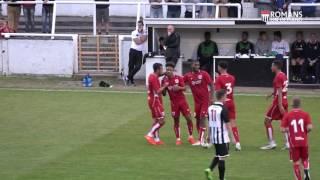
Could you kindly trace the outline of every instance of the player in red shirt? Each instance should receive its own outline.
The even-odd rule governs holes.
[[[191,66],[193,71],[186,74],[185,73],[184,79],[185,83],[189,85],[191,89],[193,95],[195,106],[195,112],[196,124],[199,135],[198,142],[192,145],[198,146],[200,145],[205,146],[204,137],[206,129],[206,123],[207,113],[210,102],[212,99],[213,85],[212,80],[210,76],[207,72],[200,70],[200,66],[199,61],[194,60],[196,61],[193,61]]]
[[[274,90],[272,94],[267,97],[269,97],[273,96],[274,97],[272,105],[271,105],[266,114],[265,121],[265,126],[267,135],[269,142],[269,144],[265,146],[261,147],[261,149],[266,150],[273,149],[277,146],[274,139],[273,133],[272,120],[282,120],[283,116],[284,116],[288,109],[287,93],[288,89],[288,80],[286,74],[285,74],[281,71],[283,64],[281,60],[275,60],[272,64],[271,71],[276,74],[273,83],[273,88]],[[288,148],[289,144],[287,140],[286,147]]]
[[[236,122],[236,110],[235,106],[233,93],[234,91],[235,81],[235,77],[227,72],[228,66],[227,62],[221,61],[220,61],[218,65],[218,69],[219,75],[216,79],[215,82],[215,90],[217,91],[223,89],[227,90],[227,98],[225,102],[225,106],[226,106],[228,110],[228,114],[230,121],[231,126],[232,128],[232,132],[234,139],[236,150],[240,151],[241,150],[240,139],[238,130]]]
[[[190,144],[194,144],[195,142],[194,138],[193,137],[193,125],[191,117],[191,114],[184,92],[186,89],[183,77],[174,74],[174,70],[175,64],[168,62],[166,65],[166,75],[163,79],[161,84],[167,86],[167,91],[168,91],[171,103],[171,108],[172,116],[174,120],[174,130],[176,137],[176,145],[181,145],[182,143],[181,139],[180,126],[180,113],[182,113],[185,118],[187,122],[189,136],[188,140]]]
[[[156,145],[160,145],[164,143],[160,140],[159,133],[159,129],[163,126],[165,122],[164,119],[164,114],[165,116],[162,100],[162,93],[167,87],[166,85],[162,87],[161,88],[159,78],[163,73],[163,68],[162,64],[158,63],[154,63],[153,66],[154,73],[150,74],[148,78],[148,104],[151,111],[154,122],[151,129],[145,137],[149,144]]]
[[[293,109],[288,113],[284,117],[281,124],[281,128],[282,132],[287,133],[289,138],[291,159],[293,162],[293,167],[296,180],[302,180],[301,176],[300,167],[301,163],[304,168],[304,180],[310,180],[309,168],[309,164],[308,141],[308,134],[312,128],[311,118],[309,114],[301,109],[301,101],[298,97],[294,97],[292,105]]]

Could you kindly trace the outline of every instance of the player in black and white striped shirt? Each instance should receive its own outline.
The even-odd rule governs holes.
[[[224,180],[225,168],[225,158],[229,156],[229,142],[230,144],[229,132],[232,132],[231,127],[229,123],[228,112],[227,108],[223,106],[227,94],[225,88],[216,92],[216,97],[217,101],[212,105],[208,108],[208,112],[209,124],[208,123],[209,131],[209,138],[211,143],[215,146],[216,154],[209,168],[204,171],[208,180],[213,180],[212,172],[217,165],[219,170],[219,179]]]

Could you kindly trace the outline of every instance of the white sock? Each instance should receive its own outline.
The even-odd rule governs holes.
[[[149,130],[148,136],[153,137],[153,135],[156,130],[157,129],[161,126],[159,125],[161,124],[157,123],[154,125],[153,126],[150,131]]]

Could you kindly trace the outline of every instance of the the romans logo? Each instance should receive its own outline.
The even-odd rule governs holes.
[[[262,10],[261,13],[261,17],[262,21],[266,22],[271,21],[302,21],[302,11],[285,12],[281,11],[276,11]]]

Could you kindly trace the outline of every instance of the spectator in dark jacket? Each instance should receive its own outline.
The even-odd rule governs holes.
[[[305,59],[302,70],[302,77],[304,81],[314,82],[317,81],[319,82],[320,80],[320,62],[319,58],[320,54],[320,44],[317,39],[317,37],[315,33],[312,33],[310,39],[311,40],[307,43],[305,55]]]
[[[236,53],[239,54],[253,54],[255,52],[253,43],[252,43],[249,41],[248,40],[249,35],[248,32],[242,32],[242,40],[236,44]]]
[[[180,56],[180,36],[179,34],[175,32],[175,27],[172,25],[168,25],[167,29],[167,33],[168,33],[166,38],[165,41],[166,52],[165,53],[166,58],[166,62],[172,62],[176,64]]]
[[[15,32],[19,31],[18,30],[19,20],[21,12],[21,5],[19,4],[8,4],[7,8],[8,20],[8,24],[10,29],[11,29]],[[13,0],[5,0],[3,1],[14,2],[14,0]]]
[[[218,47],[216,43],[217,42],[212,41],[211,38],[211,33],[209,32],[205,32],[204,36],[206,40],[199,45],[197,53],[200,64],[200,68],[206,71],[211,75],[212,75],[213,63],[213,56],[217,56],[219,54],[218,51]]]
[[[45,33],[49,33],[51,32],[52,24],[53,8],[53,4],[46,4],[50,1],[55,1],[53,0],[43,0],[44,2],[42,10],[42,32]]]
[[[167,18],[180,18],[181,14],[181,6],[177,5],[168,5],[167,16]],[[180,0],[164,0],[168,3],[179,3],[182,1]]]
[[[28,32],[33,32],[34,30],[35,21],[34,20],[35,8],[36,4],[23,4],[23,10],[25,21],[25,31]],[[36,1],[34,0],[23,0],[26,1]]]
[[[292,80],[295,81],[301,81],[301,68],[304,63],[305,59],[305,54],[304,54],[306,50],[306,45],[307,45],[303,39],[303,33],[301,32],[297,32],[296,35],[296,40],[292,43],[291,48],[291,68]]]

